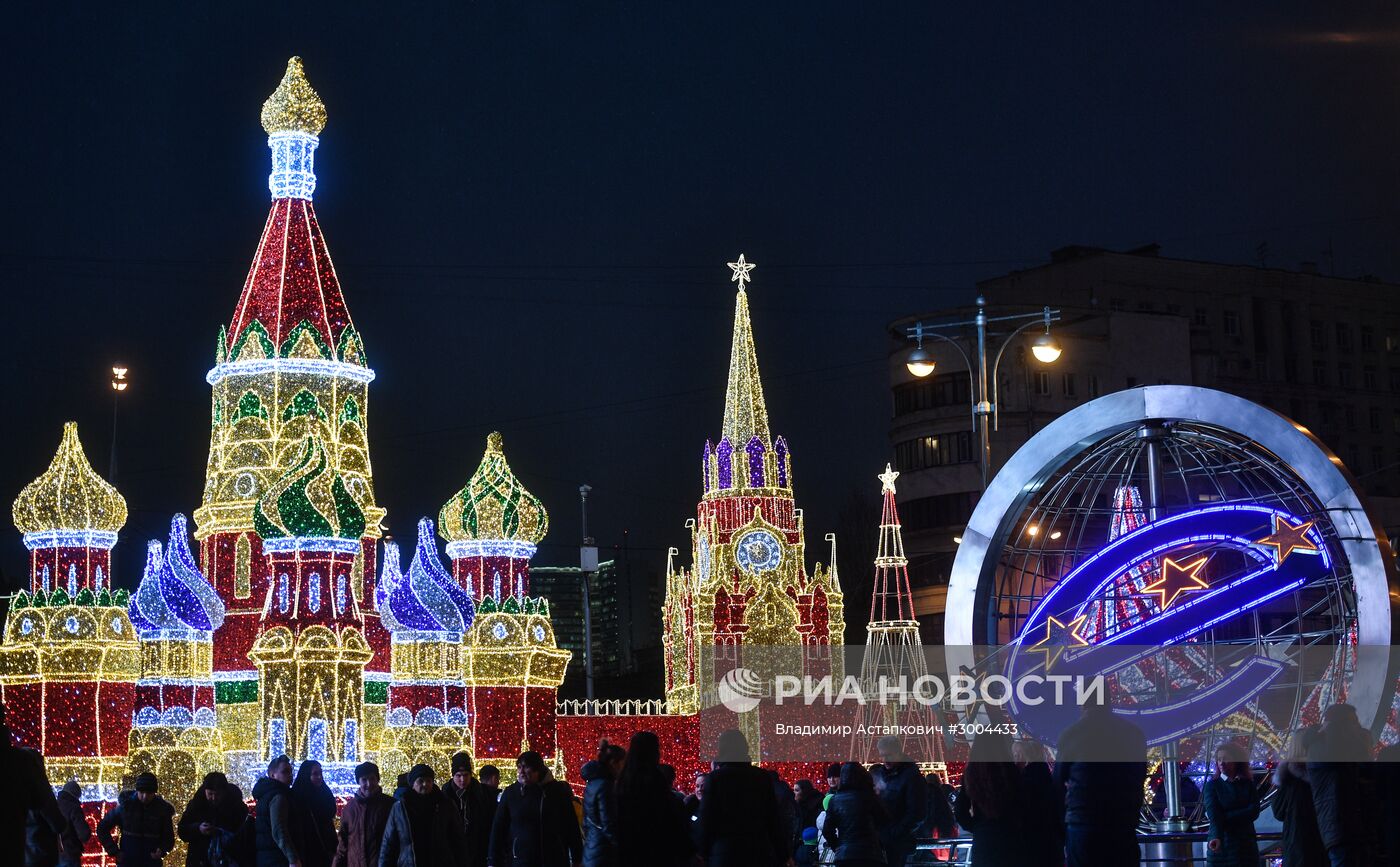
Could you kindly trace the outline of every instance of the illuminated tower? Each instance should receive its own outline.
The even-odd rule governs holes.
[[[286,622],[282,599],[295,600],[290,614],[302,624],[316,623],[337,636],[347,626],[372,653],[367,676],[380,715],[389,664],[388,639],[367,599],[373,596],[377,540],[384,511],[376,505],[367,442],[368,384],[373,380],[359,332],[352,323],[311,200],[316,183],[313,160],[326,119],[325,108],[304,77],[300,58],[291,58],[281,83],[263,106],[261,118],[272,157],[270,213],[233,316],[217,337],[214,366],[205,377],[212,387],[212,429],[202,506],[195,513],[201,565],[228,610],[215,642],[214,667],[221,723],[231,750],[254,750],[261,695],[249,654],[268,628],[265,618]],[[313,504],[311,511],[299,510],[292,501]],[[301,743],[297,733],[288,733],[287,743]],[[269,523],[278,541],[269,545]]]
[[[18,593],[11,604],[0,649],[0,696],[7,706],[7,721],[18,744],[43,752],[51,782],[58,784],[75,777],[82,786],[82,799],[90,814],[98,814],[115,801],[125,769],[135,690],[140,669],[137,638],[126,612],[127,591],[110,589],[110,551],[127,516],[126,504],[116,490],[94,472],[84,454],[73,423],[67,423],[58,451],[47,470],[19,494],[12,512],[31,555],[30,590]]]
[[[127,610],[140,638],[141,676],[136,688],[134,725],[130,737],[130,773],[153,772],[160,778],[162,789],[173,802],[190,797],[206,772],[225,769],[222,735],[216,725],[211,639],[224,620],[224,604],[200,572],[192,557],[185,516],[179,513],[172,518],[167,546],[150,540],[144,574]]]
[[[463,677],[467,690],[467,710],[476,762],[494,762],[508,771],[520,751],[532,748],[561,767],[556,747],[556,699],[571,653],[556,646],[547,600],[529,597],[528,563],[548,528],[548,516],[541,502],[519,482],[505,459],[500,433],[489,434],[485,454],[467,485],[444,504],[440,512],[440,530],[453,563],[454,578],[476,601],[475,618],[464,636]]]
[[[505,458],[501,433],[493,432],[488,435],[484,456],[466,486],[443,505],[439,515],[440,532],[447,545],[447,554],[452,561],[454,578],[479,601],[489,595],[499,602],[510,595],[525,597],[529,592],[528,568],[530,560],[548,529],[548,516],[541,502],[518,481]]]
[[[911,701],[902,708],[879,700],[882,678],[893,685],[902,679],[911,686],[929,672],[915,614],[895,496],[895,481],[899,475],[889,464],[879,476],[883,500],[878,551],[874,562],[875,574],[861,678],[862,690],[872,700],[860,708],[861,722],[877,731],[890,726],[923,733],[902,736],[905,752],[920,762],[943,761],[942,741],[932,734],[938,724],[937,711]],[[853,740],[853,760],[865,762],[880,761],[875,747],[880,735],[865,734],[858,725]]]
[[[433,522],[426,518],[419,521],[417,546],[406,576],[399,572],[398,546],[386,542],[380,584],[380,614],[392,637],[392,679],[389,686],[387,717],[379,760],[385,767],[407,767],[422,763],[430,764],[442,777],[450,774],[450,758],[455,752],[471,749],[465,682],[463,676],[463,638],[476,616],[473,600],[444,569],[438,557]]]
[[[842,596],[835,571],[818,565],[810,575],[806,570],[803,516],[794,501],[791,455],[784,437],[771,437],[755,350],[745,285],[754,266],[741,256],[729,266],[738,285],[722,434],[717,445],[707,440],[702,455],[702,495],[692,529],[693,567],[684,571],[668,561],[667,592],[663,613],[667,700],[673,713],[699,710],[702,693],[738,661],[741,645],[790,646],[841,645],[844,628]]]

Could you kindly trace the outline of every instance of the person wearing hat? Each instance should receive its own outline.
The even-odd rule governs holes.
[[[491,827],[490,823],[494,812],[494,793],[488,793],[485,788],[474,776],[472,758],[463,750],[451,758],[451,778],[442,788],[443,794],[460,816],[465,834],[465,844],[469,867],[486,867]]]
[[[97,827],[97,836],[108,856],[117,860],[124,867],[160,867],[162,860],[174,847],[174,808],[158,794],[158,779],[153,773],[145,772],[136,777],[134,791],[124,793],[119,797],[117,807],[105,815]],[[113,829],[120,829],[119,841],[112,837]]]
[[[241,861],[236,854],[239,833],[248,818],[248,810],[239,787],[229,782],[223,773],[211,772],[204,777],[199,788],[189,801],[177,824],[178,837],[187,843],[186,867],[218,867],[229,862],[244,863],[247,858],[246,853]]]
[[[583,842],[571,786],[553,777],[540,753],[526,750],[517,760],[517,781],[502,792],[495,816],[491,838],[489,867],[569,867],[582,864]]]
[[[358,787],[343,809],[337,834],[337,846],[332,867],[377,867],[385,830],[395,800],[382,791],[380,769],[375,763],[365,762],[354,768]]]
[[[292,766],[288,755],[278,755],[269,763],[266,775],[255,782],[252,792],[256,805],[255,834],[256,866],[264,867],[301,867],[301,851],[300,828],[293,815]]]
[[[82,810],[81,801],[81,786],[71,778],[64,785],[57,796],[56,802],[58,810],[65,823],[65,832],[62,836],[62,852],[58,860],[59,867],[77,867],[81,864],[83,847],[92,835],[92,829],[88,824]]]
[[[436,784],[435,772],[428,764],[417,764],[408,773],[409,786],[391,808],[379,856],[379,867],[469,867],[465,842],[465,834],[460,815]]]

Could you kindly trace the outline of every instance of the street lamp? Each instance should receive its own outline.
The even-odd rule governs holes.
[[[972,320],[927,324],[920,321],[906,328],[906,336],[917,343],[906,358],[906,367],[913,376],[923,378],[934,372],[937,363],[923,345],[925,338],[940,340],[950,344],[959,352],[966,364],[971,383],[971,409],[980,437],[980,459],[983,491],[987,487],[991,456],[990,430],[997,425],[998,370],[1002,355],[1015,338],[1028,328],[1043,324],[1044,332],[1033,341],[1031,348],[1032,356],[1040,363],[1049,364],[1058,360],[1063,350],[1051,332],[1051,323],[1061,319],[1060,311],[1046,306],[1041,312],[987,317],[985,297],[978,295],[976,316]],[[993,322],[1021,322],[1005,336],[988,370],[987,324]],[[960,340],[938,332],[964,329],[973,325],[976,344],[976,365]],[[990,426],[986,416],[993,416]]]
[[[111,367],[112,378],[110,384],[113,391],[113,407],[111,444],[109,456],[108,481],[114,484],[116,480],[116,467],[119,395],[127,389],[130,383],[127,378],[128,368],[120,364]]]

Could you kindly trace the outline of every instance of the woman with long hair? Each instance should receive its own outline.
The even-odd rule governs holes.
[[[834,854],[834,863],[840,867],[880,867],[887,863],[880,839],[879,830],[886,819],[885,810],[876,794],[874,777],[860,763],[846,761],[841,768],[839,788],[828,804],[821,832]]]
[[[1286,759],[1277,766],[1273,780],[1276,791],[1272,804],[1272,815],[1282,823],[1282,838],[1281,843],[1282,867],[1327,867],[1331,863],[1320,835],[1307,766],[1307,752],[1317,734],[1317,728],[1312,726],[1297,730],[1290,743]]]
[[[1259,847],[1254,823],[1261,811],[1259,795],[1245,751],[1235,743],[1224,743],[1216,751],[1217,775],[1206,782],[1203,791],[1205,810],[1209,823],[1207,851],[1207,864],[1213,867],[1253,867],[1259,863]]]
[[[660,743],[654,732],[640,731],[632,735],[617,782],[618,842],[618,863],[623,867],[662,867],[689,863],[694,854],[693,842],[683,803],[673,795],[661,765]]]
[[[980,867],[1023,867],[1044,864],[1045,853],[1036,851],[1035,842],[1029,838],[1026,813],[1028,809],[1022,775],[1013,757],[1012,740],[1009,734],[989,732],[976,735],[954,808],[958,824],[973,837],[972,861]]]
[[[334,795],[324,780],[322,765],[313,759],[301,763],[292,786],[293,813],[300,821],[302,848],[302,867],[329,867],[334,857],[337,846],[335,827],[336,803]]]

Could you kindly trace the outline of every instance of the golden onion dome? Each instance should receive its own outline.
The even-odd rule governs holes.
[[[269,135],[286,132],[298,132],[317,136],[325,126],[327,118],[325,106],[305,77],[301,58],[295,56],[289,59],[286,71],[279,85],[263,105],[261,112],[261,124]]]
[[[86,457],[78,437],[76,422],[67,422],[57,451],[47,470],[23,489],[13,504],[12,511],[15,526],[24,534],[52,532],[58,530],[93,531],[115,533],[123,527],[127,518],[127,506],[124,499],[113,486],[95,472]]]
[[[543,504],[521,484],[512,471],[504,455],[502,438],[500,432],[493,432],[488,436],[485,452],[480,464],[466,486],[443,505],[439,515],[439,532],[447,542],[510,541],[537,545],[548,531],[548,516]]]

